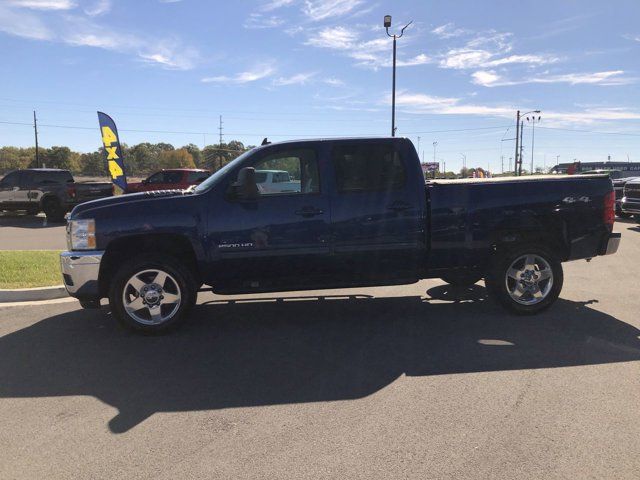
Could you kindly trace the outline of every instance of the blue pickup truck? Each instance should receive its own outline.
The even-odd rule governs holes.
[[[224,294],[408,284],[427,278],[440,278],[454,286],[471,285],[483,278],[490,294],[510,311],[529,315],[549,307],[559,295],[564,280],[561,262],[616,253],[621,235],[613,232],[615,199],[611,181],[606,175],[527,177],[480,180],[425,181],[413,143],[403,138],[364,139],[360,138],[284,142],[256,147],[222,168],[198,186],[183,190],[147,192],[93,201],[74,207],[67,224],[68,250],[60,255],[65,288],[86,308],[97,307],[105,296],[115,317],[127,327],[152,334],[183,323],[203,284],[219,294]],[[283,170],[290,174],[286,191],[266,191],[257,187],[256,171]]]

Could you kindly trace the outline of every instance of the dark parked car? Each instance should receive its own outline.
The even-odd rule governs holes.
[[[640,221],[640,176],[627,182],[624,188],[624,195],[621,201],[622,212],[630,217],[632,215]]]
[[[425,182],[418,155],[408,138],[297,141],[263,145],[238,157],[193,190],[141,193],[90,202],[74,208],[68,224],[68,240],[71,250],[60,255],[66,289],[86,307],[97,307],[101,298],[108,297],[113,315],[127,327],[148,332],[161,331],[182,322],[195,302],[198,289],[204,284],[221,294],[314,289],[414,283],[423,278],[440,278],[453,285],[471,285],[483,277],[491,295],[513,312],[530,315],[548,307],[557,299],[563,284],[562,262],[615,253],[621,236],[613,232],[615,199],[611,181],[606,175],[530,177]],[[259,191],[255,172],[265,170],[287,171],[294,180],[286,192]]]
[[[127,186],[127,193],[131,193],[157,190],[176,189],[186,189],[191,186],[197,185],[201,183],[209,177],[211,173],[209,171],[200,169],[165,169],[151,175],[146,179],[138,183],[129,183]]]
[[[30,214],[36,214],[42,211],[46,214],[48,220],[56,222],[64,221],[64,215],[77,205],[83,202],[113,195],[112,183],[108,182],[97,182],[77,183],[70,172],[66,170],[41,168],[18,170],[8,173],[0,182],[0,210],[13,211],[25,211]]]
[[[581,172],[580,174],[607,174],[612,180],[616,198],[616,215],[623,218],[629,217],[630,215],[622,211],[621,204],[625,184],[629,181],[639,177],[624,176],[631,172],[624,172],[620,170],[608,170],[600,169],[598,170],[593,170]]]

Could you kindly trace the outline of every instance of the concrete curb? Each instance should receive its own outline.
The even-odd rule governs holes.
[[[0,289],[0,304],[7,302],[40,301],[62,298],[69,296],[64,286],[58,286],[33,288],[19,289]]]

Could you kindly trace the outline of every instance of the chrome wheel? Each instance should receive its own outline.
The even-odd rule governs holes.
[[[146,325],[159,325],[171,319],[177,312],[181,304],[181,292],[178,282],[170,275],[162,270],[154,269],[147,269],[134,274],[126,283],[123,292],[122,300],[126,313],[137,322]]]
[[[507,290],[511,298],[516,302],[523,305],[534,305],[541,302],[547,297],[553,286],[553,271],[549,263],[545,259],[538,255],[532,254],[527,254],[519,257],[512,262],[505,275],[505,282]]]

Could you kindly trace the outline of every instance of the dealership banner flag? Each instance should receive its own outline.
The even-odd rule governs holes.
[[[111,179],[115,187],[114,193],[118,195],[127,192],[127,184],[122,152],[119,139],[116,125],[112,118],[108,115],[102,112],[97,112],[98,116],[102,140],[105,154]]]

